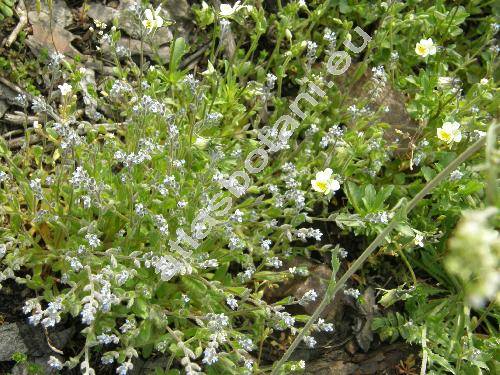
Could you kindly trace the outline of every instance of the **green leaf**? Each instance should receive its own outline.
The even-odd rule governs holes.
[[[375,209],[374,205],[376,198],[376,192],[374,186],[370,184],[366,186],[365,187],[364,196],[361,198],[367,211],[371,211]]]
[[[230,263],[229,262],[225,262],[225,263],[220,264],[216,271],[215,272],[213,279],[219,281],[223,283],[229,279],[230,282],[231,278],[230,274],[228,274],[228,271]]]
[[[423,175],[426,181],[428,182],[430,181],[435,177],[436,173],[432,168],[425,166],[424,165],[421,169]]]
[[[293,301],[293,297],[289,296],[290,297],[286,297],[282,299],[277,302],[273,303],[276,305],[285,305],[289,304]]]
[[[337,214],[333,214],[329,216],[329,219],[334,220],[336,224],[340,229],[344,229],[346,227],[364,227],[364,223],[361,219],[359,215],[355,214],[341,213]]]
[[[145,320],[141,325],[139,328],[139,333],[137,337],[136,338],[136,345],[138,346],[142,346],[148,343],[149,340],[151,336],[152,328],[152,322],[149,320]]]
[[[449,362],[443,357],[431,351],[427,348],[423,349],[428,352],[428,356],[430,363],[435,362],[450,372],[454,374],[455,374],[455,370],[451,367]]]
[[[132,309],[133,313],[142,318],[145,319],[147,318],[149,314],[148,307],[148,302],[144,297],[138,296],[137,296],[132,307]]]
[[[376,210],[381,210],[384,208],[384,204],[386,200],[390,197],[394,189],[394,185],[389,185],[382,187],[380,191],[377,193],[373,206],[374,206]]]
[[[350,203],[355,209],[358,213],[360,213],[364,211],[362,209],[363,205],[363,196],[361,192],[361,190],[357,185],[350,181],[348,181],[346,185],[346,194]]]
[[[176,72],[180,64],[182,58],[185,54],[187,51],[186,46],[187,48],[184,38],[180,37],[178,37],[173,43],[171,47],[170,70],[171,75],[172,73]]]
[[[228,292],[232,292],[231,293],[241,297],[249,292],[249,289],[245,287],[228,287],[227,290]]]
[[[475,180],[477,181],[470,181],[465,184],[465,186],[460,186],[459,189],[459,193],[464,196],[469,195],[471,194],[482,190],[484,186],[483,182],[479,181]]]
[[[305,214],[298,214],[300,215],[296,215],[292,218],[291,223],[292,226],[296,227],[305,222],[306,216]]]
[[[305,315],[301,314],[299,315],[295,315],[294,317],[297,322],[304,322],[304,323],[308,321],[309,321],[310,317],[309,315]]]
[[[333,278],[340,268],[340,264],[339,253],[341,249],[339,245],[337,245],[335,249],[332,250],[331,265],[332,269],[332,273],[334,274],[332,276]]]
[[[150,344],[146,344],[142,350],[142,356],[145,358],[149,358],[154,348],[154,345]]]

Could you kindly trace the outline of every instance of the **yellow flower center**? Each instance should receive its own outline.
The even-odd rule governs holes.
[[[451,142],[453,138],[453,134],[442,129],[438,129],[438,138],[443,141],[447,143],[449,143]]]
[[[324,181],[316,181],[316,185],[320,190],[325,191],[327,188],[327,183]]]
[[[427,48],[426,47],[422,45],[418,45],[417,50],[418,48],[418,53],[421,54],[425,54],[427,52]]]

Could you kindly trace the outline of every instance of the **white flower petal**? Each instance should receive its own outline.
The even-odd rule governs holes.
[[[147,19],[151,21],[155,20],[154,19],[153,13],[152,13],[151,9],[146,9],[144,14],[146,18]]]

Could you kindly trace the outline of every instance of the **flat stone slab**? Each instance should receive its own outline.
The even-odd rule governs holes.
[[[28,354],[28,349],[24,342],[23,338],[20,331],[18,324],[14,323],[6,323],[0,326],[0,362],[12,360],[12,354],[19,353]]]

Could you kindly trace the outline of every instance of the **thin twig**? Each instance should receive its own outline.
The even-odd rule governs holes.
[[[497,206],[498,198],[497,180],[498,170],[497,166],[494,164],[499,164],[495,159],[495,154],[499,151],[496,151],[497,139],[497,132],[499,128],[499,124],[495,124],[488,129],[486,147],[486,160],[488,167],[488,178],[486,186],[486,195],[488,204],[493,206]]]
[[[44,331],[46,338],[47,344],[51,350],[61,355],[64,355],[63,351],[57,348],[52,344],[48,331],[46,327],[44,327]]]
[[[205,51],[210,47],[210,43],[207,43],[199,48],[197,51],[192,54],[188,56],[180,63],[179,68],[181,70],[182,70],[190,65],[195,61],[200,58]]]
[[[20,94],[26,94],[22,89],[10,81],[5,78],[1,76],[0,77],[0,82],[12,90]]]
[[[427,340],[426,337],[426,327],[424,324],[422,335],[422,339],[421,343],[423,351],[421,368],[420,375],[425,375],[426,373],[426,368],[428,359],[428,355],[426,347]]]
[[[106,132],[113,132],[117,131],[119,127],[123,125],[123,123],[116,123],[112,124],[98,124],[92,125],[92,129],[97,130],[103,127]],[[8,148],[11,150],[19,149],[25,144],[25,140],[24,136],[22,137],[15,138],[8,141]],[[33,145],[41,142],[43,138],[37,134],[31,134],[29,145]],[[77,131],[79,135],[85,135],[88,131],[85,129],[78,129]],[[4,134],[0,136],[1,137],[5,138]],[[29,128],[28,130],[33,130],[33,128]]]
[[[278,362],[272,371],[271,375],[277,375],[280,369],[289,358],[307,333],[336,294],[345,284],[352,275],[358,271],[367,259],[385,240],[392,230],[400,223],[401,216],[396,214],[394,218],[387,226],[373,241],[336,283],[332,281],[322,301],[311,317],[292,343],[283,356]],[[468,148],[447,166],[427,184],[423,188],[407,205],[402,207],[403,212],[405,216],[428,194],[453,171],[461,164],[473,155],[484,146],[487,137],[482,137]],[[330,288],[331,284],[335,286]]]
[[[40,121],[38,117],[36,116],[27,116],[23,113],[18,111],[13,112],[15,113],[6,113],[1,120],[2,120],[2,122],[8,123],[14,125],[23,125],[27,122],[28,123],[32,123],[35,121]],[[8,133],[6,133],[2,135],[5,137],[8,137]]]

